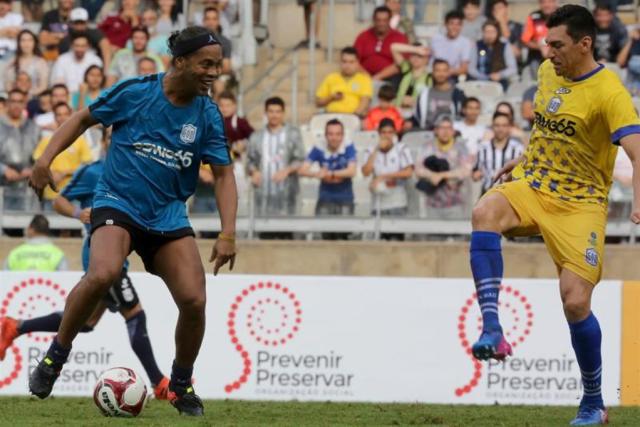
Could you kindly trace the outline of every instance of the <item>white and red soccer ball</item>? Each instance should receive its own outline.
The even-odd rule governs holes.
[[[105,416],[114,417],[134,417],[140,414],[145,405],[147,398],[147,388],[143,379],[131,369],[123,367],[116,367],[104,371],[99,378],[95,386],[93,395],[95,404]]]

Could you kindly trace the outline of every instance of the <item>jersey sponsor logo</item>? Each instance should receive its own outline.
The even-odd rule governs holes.
[[[555,94],[561,95],[563,94],[567,94],[571,93],[571,90],[569,88],[563,87],[561,87],[555,91]]]
[[[193,164],[193,152],[180,150],[175,151],[159,145],[148,142],[135,142],[133,145],[136,151],[136,153],[144,157],[150,158],[166,166],[176,169],[188,168]]]
[[[587,248],[585,252],[585,261],[590,265],[596,267],[598,264],[598,255],[595,249],[593,248]]]
[[[576,129],[575,127],[577,123],[574,121],[565,119],[557,120],[553,120],[545,117],[541,114],[537,112],[534,112],[535,117],[534,121],[537,127],[541,129],[545,129],[555,133],[565,134],[563,135],[570,137],[574,136],[576,133]]]
[[[562,103],[562,99],[559,97],[553,97],[549,102],[546,108],[546,111],[553,114],[557,113]]]
[[[190,144],[194,142],[196,137],[197,129],[196,127],[190,124],[185,124],[182,128],[180,135],[180,139],[183,143]]]

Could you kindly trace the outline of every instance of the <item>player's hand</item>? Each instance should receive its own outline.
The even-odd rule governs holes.
[[[520,162],[520,158],[514,159],[506,163],[495,175],[493,180],[492,185],[499,182],[508,182],[512,180],[512,176],[511,172]]]
[[[235,262],[236,251],[235,246],[235,240],[219,239],[215,242],[209,262],[214,262],[214,275],[218,275],[217,274],[220,268],[228,262],[229,262],[230,266],[230,270],[234,270],[233,269]]]
[[[29,179],[29,185],[35,192],[40,199],[41,199],[45,187],[48,185],[55,191],[57,192],[57,188],[54,181],[52,174],[48,166],[37,161],[32,170],[31,175]]]
[[[636,207],[635,207],[632,212],[630,216],[630,218],[631,222],[637,225],[638,224],[640,224],[640,208]]]
[[[80,213],[79,220],[84,224],[90,224],[90,222],[91,208],[84,208]]]

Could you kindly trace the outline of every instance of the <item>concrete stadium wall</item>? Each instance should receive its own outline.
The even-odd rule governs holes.
[[[364,276],[433,277],[469,277],[468,254],[468,245],[464,243],[420,242],[395,243],[391,242],[360,242],[254,241],[239,241],[238,246],[238,255],[234,273],[255,274]],[[505,273],[506,277],[531,278],[556,278],[556,270],[543,244],[523,244],[505,243],[503,249],[505,257]],[[636,264],[640,248],[627,245],[609,245],[606,250],[604,274],[603,279],[636,280],[640,279],[640,270]],[[71,269],[80,270],[81,241],[77,239],[56,239],[55,241],[67,254]],[[20,239],[0,238],[0,259],[3,263],[11,249],[21,243]],[[213,241],[200,239],[198,243],[202,260],[208,272],[212,268],[208,263]],[[139,256],[130,256],[131,271],[144,271]]]

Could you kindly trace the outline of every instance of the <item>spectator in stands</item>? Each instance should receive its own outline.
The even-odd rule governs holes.
[[[143,11],[141,19],[141,25],[147,29],[150,37],[147,46],[147,50],[154,53],[162,58],[165,68],[168,68],[170,61],[170,57],[167,44],[168,36],[163,34],[158,34],[157,30],[158,14],[155,9],[148,8]],[[126,48],[131,48],[131,40],[127,40]]]
[[[632,32],[631,37],[621,52],[618,59],[618,64],[627,68],[627,76],[625,85],[632,95],[633,96],[640,96],[640,28],[637,28]]]
[[[157,64],[155,60],[147,56],[144,56],[138,60],[137,69],[137,76],[156,74],[158,73]]]
[[[305,158],[304,146],[300,132],[297,128],[287,125],[284,120],[285,110],[284,101],[278,97],[273,97],[265,100],[265,110],[267,123],[264,129],[255,131],[249,139],[248,156],[248,171],[252,184],[255,188],[255,207],[259,215],[271,215],[294,214],[298,203],[299,184],[297,172]]]
[[[475,156],[478,151],[479,146],[487,130],[486,126],[478,123],[478,121],[481,111],[482,106],[480,100],[474,97],[470,97],[465,99],[462,105],[462,120],[455,120],[453,126],[455,131],[459,133],[461,141],[465,143],[467,151],[470,155]]]
[[[31,78],[27,72],[20,71],[17,76],[15,80],[9,89],[17,89],[27,94],[27,99],[30,99],[30,96],[32,88],[32,83]]]
[[[77,111],[89,106],[105,91],[106,77],[103,68],[96,65],[91,65],[85,72],[83,83],[81,83],[77,92],[74,92],[71,98],[71,106]]]
[[[231,65],[232,45],[230,40],[221,33],[220,18],[220,14],[218,10],[214,8],[208,8],[204,10],[203,19],[203,26],[213,32],[220,43],[221,44],[223,57],[222,70],[222,74],[230,74],[232,71]]]
[[[389,8],[385,6],[380,6],[375,9],[373,16],[373,26],[359,34],[355,42],[354,46],[357,52],[360,63],[364,70],[371,75],[374,80],[389,80],[398,77],[399,69],[393,60],[390,46],[394,43],[408,43],[407,37],[398,31],[391,28],[390,24],[391,16],[391,12]]]
[[[104,5],[109,1],[107,0],[80,0],[79,5],[87,11],[89,15],[89,21],[94,22],[99,15],[102,10]]]
[[[109,66],[111,58],[111,50],[109,41],[102,33],[99,29],[89,28],[89,14],[86,9],[78,7],[71,10],[70,15],[70,22],[67,35],[62,39],[59,46],[60,54],[68,52],[71,48],[72,41],[75,35],[80,34],[86,34],[90,47],[103,61],[105,68]]]
[[[131,37],[133,28],[140,26],[140,18],[138,14],[139,0],[122,0],[121,9],[116,13],[112,13],[107,16],[103,22],[98,25],[98,27],[108,39],[111,45],[113,51],[124,48],[127,42]]]
[[[449,65],[445,60],[437,59],[433,62],[432,71],[433,87],[426,87],[419,93],[414,111],[413,118],[415,127],[425,130],[429,130],[433,129],[435,121],[440,115],[459,116],[462,104],[465,98],[464,93],[453,85],[449,79],[450,69]]]
[[[597,26],[596,39],[594,42],[596,60],[604,62],[617,62],[620,53],[628,40],[628,35],[627,30],[623,23],[619,20],[615,13],[615,9],[611,3],[602,0],[596,4],[593,14]]]
[[[306,159],[299,171],[299,175],[318,179],[320,183],[315,211],[316,216],[331,215],[354,215],[354,197],[352,181],[356,174],[356,150],[353,143],[345,141],[344,126],[338,119],[332,119],[325,124],[325,144],[313,147],[308,154]],[[311,169],[314,165],[318,167],[315,171]]]
[[[0,92],[0,117],[2,117],[6,115],[7,107],[7,98],[8,96],[6,92]],[[0,184],[2,181],[2,176],[0,176]]]
[[[403,0],[385,0],[385,6],[388,7],[392,14],[390,22],[391,28],[400,32],[406,35],[408,42],[412,44],[416,42],[416,38],[413,23],[409,18],[401,14]]]
[[[35,116],[35,122],[42,131],[42,137],[50,136],[56,128],[55,117],[53,113],[53,106],[62,103],[69,103],[69,91],[66,85],[60,83],[53,85],[50,91],[50,102],[49,104],[51,108],[47,110],[43,113]]]
[[[31,155],[38,141],[39,129],[31,119],[25,118],[25,112],[27,101],[27,94],[14,88],[8,95],[6,116],[0,117],[0,182],[4,187],[4,210],[24,210],[31,207],[27,197],[27,181],[31,175],[32,157]]]
[[[44,0],[21,0],[21,13],[23,17],[25,22],[41,22],[44,14],[43,7]]]
[[[28,101],[27,106],[27,116],[32,119],[39,115],[43,114],[47,112],[52,111],[51,98],[51,93],[50,89],[46,89],[39,94],[34,98]]]
[[[391,45],[391,49],[395,62],[399,67],[403,76],[400,82],[395,101],[397,107],[413,110],[418,94],[426,87],[432,85],[432,79],[427,67],[429,61],[430,49],[419,44],[412,45],[406,44],[395,43]],[[407,54],[409,55],[408,59],[404,59]]]
[[[479,0],[464,0],[462,9],[464,17],[461,32],[462,36],[466,37],[473,42],[479,40],[482,36],[482,31],[483,25],[486,21],[486,17],[482,15]]]
[[[528,141],[527,133],[523,131],[521,127],[515,122],[515,112],[512,104],[506,101],[500,101],[496,106],[494,114],[497,113],[501,113],[509,117],[510,123],[510,136],[526,145]],[[494,137],[493,132],[490,128],[485,135],[484,139],[489,140]]]
[[[11,271],[36,271],[43,272],[64,271],[68,269],[68,264],[64,252],[49,240],[50,231],[49,223],[46,217],[40,214],[36,214],[32,219],[26,231],[26,242],[11,250],[4,264],[4,269]]]
[[[79,167],[94,160],[91,151],[90,147],[85,138],[81,135],[74,141],[72,145],[55,158],[50,167],[52,173],[53,179],[58,191],[60,191],[67,185],[73,174]],[[57,129],[71,116],[73,110],[67,103],[60,103],[53,106],[53,111]],[[46,211],[53,211],[53,201],[59,194],[47,185],[43,193],[42,207]],[[50,141],[51,137],[43,137],[33,152],[33,159],[37,160],[43,153]]]
[[[558,4],[557,0],[539,0],[540,9],[533,12],[527,17],[521,40],[528,49],[528,55],[526,63],[530,67],[531,75],[535,79],[537,75],[537,71],[540,64],[545,57],[548,49],[545,44],[545,40],[547,33],[546,19],[558,8]]]
[[[209,164],[201,163],[199,170],[199,177],[193,197],[192,203],[190,207],[190,213],[215,213],[218,211],[214,185],[215,178]],[[205,237],[206,235],[200,236]]]
[[[155,32],[162,35],[169,36],[172,32],[180,29],[186,27],[186,22],[182,14],[177,7],[176,0],[157,0],[159,15]]]
[[[502,41],[499,26],[495,21],[486,21],[482,28],[482,39],[477,41],[473,46],[471,52],[471,58],[469,68],[469,76],[475,80],[499,82],[505,91],[508,87],[511,78],[515,77],[518,71],[516,60],[511,47],[507,42]]]
[[[318,32],[320,24],[320,14],[317,8],[317,0],[297,0],[297,4],[303,7],[304,20],[305,28],[305,38],[298,45],[298,47],[305,48],[309,46],[309,42],[311,35],[311,15],[315,9],[316,10],[315,17],[315,25],[313,29],[315,40],[315,48],[319,48],[320,44],[318,40]]]
[[[522,96],[521,113],[522,118],[527,121],[528,125],[528,129],[532,129],[534,118],[534,101],[535,95],[537,91],[537,84],[534,84],[525,90]]]
[[[131,48],[120,49],[113,57],[111,65],[107,72],[107,86],[109,87],[118,81],[136,76],[138,68],[138,60],[143,57],[149,57],[154,60],[159,71],[164,71],[164,66],[161,58],[147,50],[149,39],[149,34],[146,28],[142,27],[137,27],[132,30],[131,35],[132,44]]]
[[[470,54],[472,46],[471,40],[461,34],[462,24],[464,17],[459,11],[449,11],[445,17],[445,22],[446,34],[437,34],[432,38],[431,47],[434,59],[439,59],[446,60],[449,65],[449,76],[455,80],[460,76],[467,75],[470,58]]]
[[[363,118],[366,115],[373,92],[373,87],[371,79],[367,74],[359,71],[359,65],[357,55],[357,51],[352,47],[346,47],[342,49],[340,56],[340,71],[331,73],[327,75],[318,88],[316,92],[316,105],[319,107],[324,107],[327,112],[334,113],[355,114]]]
[[[363,128],[369,131],[378,129],[382,120],[389,119],[394,123],[396,131],[402,131],[403,118],[401,112],[394,106],[394,102],[396,95],[392,86],[386,84],[379,88],[378,97],[379,102],[377,106],[370,109],[363,122]]]
[[[390,119],[383,119],[378,126],[379,142],[376,146],[367,149],[364,156],[366,160],[362,168],[362,174],[366,177],[373,176],[369,187],[373,195],[372,208],[374,212],[379,209],[381,216],[405,216],[408,212],[408,199],[406,182],[413,174],[413,160],[409,149],[403,142],[398,142],[394,122]]]
[[[0,62],[6,63],[17,49],[16,39],[21,29],[23,22],[23,18],[20,14],[12,12],[12,4],[11,0],[0,0]]]
[[[497,112],[493,115],[492,124],[493,137],[488,140],[484,140],[481,144],[477,155],[477,159],[472,176],[474,181],[478,181],[482,180],[482,194],[486,193],[491,187],[494,179],[498,171],[508,162],[519,157],[523,154],[524,148],[523,144],[515,138],[511,137],[510,132],[511,125],[509,115]]]
[[[499,24],[500,33],[504,39],[508,41],[512,49],[517,62],[520,63],[522,60],[521,56],[522,46],[521,38],[523,31],[523,26],[521,23],[511,20],[509,14],[509,5],[507,0],[494,0],[491,9],[491,17]]]
[[[8,64],[4,71],[5,77],[4,82],[5,88],[9,88],[20,72],[25,72],[30,76],[32,83],[32,87],[29,95],[34,96],[47,89],[49,81],[49,67],[47,63],[43,58],[39,48],[39,42],[37,36],[29,30],[23,30],[16,36],[17,44],[16,55]]]
[[[84,34],[75,34],[72,43],[72,50],[59,56],[52,68],[51,79],[51,83],[64,83],[70,91],[78,91],[80,85],[83,81],[86,70],[92,65],[103,66],[102,60],[94,53],[90,50],[88,37]]]
[[[59,55],[59,46],[62,40],[67,36],[70,22],[70,14],[74,4],[74,0],[58,0],[58,8],[50,10],[44,14],[39,35],[40,40],[40,44],[43,48],[43,56],[48,61],[55,61]]]
[[[218,104],[223,117],[226,136],[231,149],[233,159],[239,159],[244,155],[249,138],[254,130],[246,118],[238,116],[237,111],[237,101],[235,95],[231,92],[226,91],[221,94]]]
[[[468,153],[464,142],[456,139],[452,119],[447,116],[440,116],[436,122],[434,131],[436,140],[427,141],[420,151],[416,165],[416,175],[420,180],[416,188],[426,193],[427,216],[434,219],[459,219],[463,217],[465,204],[464,185],[471,173],[472,162],[471,157]]]

